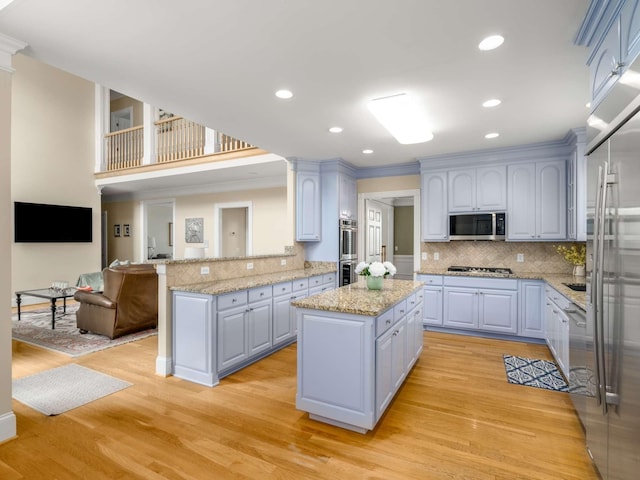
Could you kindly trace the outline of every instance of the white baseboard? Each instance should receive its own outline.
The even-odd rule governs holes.
[[[10,412],[0,416],[0,443],[16,438],[17,434],[16,423],[16,418],[14,412]]]
[[[162,376],[166,377],[172,375],[173,371],[172,370],[172,357],[167,357],[157,356],[156,361],[156,374]]]

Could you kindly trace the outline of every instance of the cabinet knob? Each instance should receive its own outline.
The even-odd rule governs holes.
[[[399,332],[397,329],[395,332],[394,330],[393,336],[397,336]]]
[[[386,320],[386,323],[387,325],[391,323],[391,320]]]
[[[235,299],[234,297],[232,300],[232,303],[236,303],[237,301],[236,297]]]
[[[404,310],[400,310],[400,313],[403,314],[406,312]]]
[[[264,292],[261,292],[260,295],[261,297],[264,296]]]

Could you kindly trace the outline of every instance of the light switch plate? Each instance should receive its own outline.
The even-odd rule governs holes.
[[[422,252],[421,255],[421,259],[423,260],[427,260],[428,256],[427,258],[427,252]]]
[[[520,253],[518,253],[517,256],[517,262],[524,262],[524,254]]]
[[[200,270],[201,275],[208,275],[210,272],[210,270],[208,266],[202,266]]]
[[[280,261],[281,266],[285,266],[287,262],[286,259],[281,259],[281,263]]]
[[[250,263],[247,263],[247,269],[249,270],[254,268],[254,266],[252,262],[248,262]]]
[[[433,257],[434,261],[438,261],[439,259],[439,252],[434,252]]]

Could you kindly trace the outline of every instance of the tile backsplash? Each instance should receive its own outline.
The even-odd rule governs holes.
[[[512,242],[490,241],[452,241],[439,243],[421,243],[421,251],[427,253],[427,260],[421,260],[421,270],[446,269],[450,266],[455,265],[481,267],[495,267],[510,268],[515,272],[571,274],[574,266],[557,253],[555,247],[562,243],[570,246],[572,242]],[[523,254],[524,262],[517,262],[518,254]],[[438,254],[440,260],[434,260],[434,253]]]

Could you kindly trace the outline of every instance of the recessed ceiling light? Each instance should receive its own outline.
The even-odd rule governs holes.
[[[292,98],[293,94],[291,91],[284,89],[280,90],[278,90],[275,94],[278,98],[283,99],[288,99]]]
[[[400,144],[411,144],[422,143],[433,139],[433,134],[429,129],[428,121],[425,113],[417,103],[406,93],[399,94],[372,100],[368,104],[368,108],[376,118],[396,139]]]
[[[493,35],[485,38],[479,43],[478,48],[483,51],[492,50],[500,46],[504,42],[504,38],[499,35]]]
[[[498,137],[499,135],[499,133],[495,133],[489,133],[485,135],[485,138],[488,139],[493,139]]]
[[[341,133],[343,130],[343,128],[336,126],[329,128],[329,132],[334,133]]]
[[[362,153],[365,154],[372,154],[373,152],[373,150],[371,149],[366,149],[362,150]]]
[[[497,106],[501,104],[501,100],[497,99],[491,99],[484,102],[483,102],[482,106],[488,108]]]
[[[587,102],[586,104],[586,108],[591,108],[591,102]]]

